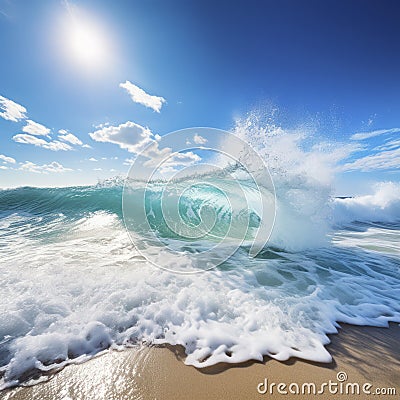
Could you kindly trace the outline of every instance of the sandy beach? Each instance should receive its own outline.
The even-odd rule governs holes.
[[[184,364],[184,353],[181,347],[144,347],[140,349],[130,349],[122,352],[110,351],[83,364],[69,366],[53,376],[49,381],[29,387],[21,387],[3,391],[0,397],[7,400],[94,399],[251,399],[270,398],[297,398],[301,399],[318,398],[326,399],[337,398],[353,398],[362,399],[377,396],[379,390],[387,394],[379,394],[380,398],[396,398],[400,392],[400,327],[396,324],[391,324],[390,328],[359,327],[343,325],[338,335],[332,335],[328,348],[333,357],[333,362],[329,364],[319,364],[292,359],[282,363],[265,357],[264,362],[249,362],[238,365],[225,364],[203,369],[196,369]],[[321,388],[321,384],[332,382],[331,393],[328,385],[324,386],[324,394],[312,394],[313,388],[304,387],[305,391],[311,390],[311,394],[302,392],[304,383],[315,383],[317,393]],[[354,388],[354,395],[350,386],[346,390],[346,384],[359,384],[360,394]],[[279,393],[277,387],[281,382],[287,385],[279,388],[283,393]],[[295,393],[298,386],[300,394],[290,393],[289,389]],[[334,395],[335,387],[338,392]]]

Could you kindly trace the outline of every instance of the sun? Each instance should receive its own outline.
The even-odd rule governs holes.
[[[94,28],[86,25],[78,24],[74,24],[68,36],[69,48],[71,55],[77,62],[87,66],[95,65],[105,61],[106,55],[105,46],[100,33]]]
[[[109,36],[104,28],[92,17],[76,6],[66,2],[68,14],[64,24],[63,35],[63,51],[70,62],[74,64],[81,69],[90,71],[103,69],[110,65],[111,57],[111,49]]]

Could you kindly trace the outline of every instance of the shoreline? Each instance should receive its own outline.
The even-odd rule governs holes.
[[[265,357],[263,362],[249,361],[239,364],[220,364],[202,369],[198,369],[184,364],[185,355],[182,346],[172,346],[144,347],[119,351],[111,350],[84,363],[70,365],[53,375],[50,380],[33,386],[8,389],[0,392],[0,398],[8,400],[99,399],[115,400],[120,399],[246,399],[275,398],[296,398],[300,399],[319,398],[325,399],[336,398],[370,398],[375,389],[395,389],[396,395],[387,394],[378,396],[382,398],[396,398],[400,393],[400,325],[391,322],[389,328],[358,326],[342,324],[338,334],[330,335],[331,343],[326,346],[333,358],[332,363],[317,363],[294,358],[284,362]],[[285,383],[288,388],[291,383],[296,384],[300,387],[305,383],[314,383],[318,391],[322,384],[330,381],[337,382],[338,372],[345,372],[348,378],[343,383],[357,383],[361,389],[364,383],[371,383],[371,395],[362,392],[358,395],[341,394],[331,394],[326,386],[323,394],[279,394],[276,387],[271,387],[271,383]],[[261,391],[265,390],[265,379],[267,379],[267,392],[264,396],[257,391],[259,384]],[[291,388],[296,391],[296,385]]]

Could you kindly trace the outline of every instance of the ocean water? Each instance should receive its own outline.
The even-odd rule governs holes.
[[[124,225],[121,201],[124,186],[118,180],[87,187],[51,188],[21,188],[0,190],[0,372],[2,389],[48,373],[68,363],[81,362],[110,347],[119,348],[145,343],[183,345],[187,353],[186,363],[201,368],[221,362],[236,363],[252,359],[261,361],[265,354],[279,360],[295,357],[327,363],[332,359],[325,346],[329,341],[328,334],[336,333],[341,322],[359,325],[388,326],[389,321],[400,322],[400,185],[390,182],[380,183],[369,195],[340,199],[332,195],[332,150],[317,158],[314,150],[306,152],[298,148],[298,134],[278,136],[274,131],[269,137],[276,153],[283,147],[280,160],[270,151],[266,155],[276,187],[276,220],[269,242],[256,257],[249,257],[249,247],[245,241],[230,258],[217,267],[197,274],[179,274],[155,267],[145,259],[132,243]],[[224,224],[244,217],[255,230],[259,223],[256,209],[246,208],[234,215],[225,207],[224,198],[218,193],[199,187],[186,194],[181,211],[186,219],[198,225],[203,202],[220,217],[210,236],[225,235]],[[173,236],[157,211],[159,183],[153,187],[148,211],[161,238],[172,241],[183,252],[202,246],[196,240],[181,242]],[[259,137],[246,125],[248,137]],[[164,257],[163,266],[168,269],[170,260]],[[209,182],[220,177],[210,176],[203,178]],[[139,238],[144,232],[138,227],[136,234]]]

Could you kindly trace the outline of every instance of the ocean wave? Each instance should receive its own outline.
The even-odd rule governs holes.
[[[361,222],[367,222],[400,223],[400,184],[392,182],[382,182],[375,185],[373,194],[366,195],[334,200],[334,219],[337,224],[343,224],[356,221]]]
[[[295,357],[328,363],[332,358],[324,346],[329,342],[328,334],[336,333],[341,322],[363,325],[387,326],[390,321],[400,322],[399,289],[400,255],[396,243],[400,243],[399,214],[399,184],[383,182],[372,195],[336,200],[332,194],[331,177],[338,154],[312,147],[305,151],[300,145],[302,135],[296,131],[281,135],[276,128],[262,131],[249,120],[238,123],[235,133],[254,145],[268,163],[274,181],[276,196],[276,221],[270,238],[256,257],[249,257],[249,245],[245,240],[232,256],[212,270],[196,275],[182,275],[155,268],[133,245],[125,228],[121,200],[126,182],[117,179],[88,187],[54,188],[20,188],[0,191],[0,273],[2,277],[0,298],[0,370],[2,388],[19,384],[70,363],[81,362],[109,348],[120,348],[144,343],[182,345],[187,353],[186,363],[200,368],[221,362],[237,363],[251,359],[262,360],[266,355],[279,360]],[[233,219],[238,227],[250,228],[247,239],[251,240],[261,221],[257,201],[251,201],[255,185],[241,174],[238,166],[231,166],[249,201],[229,203],[237,194],[235,187],[224,175],[205,173],[184,191],[192,175],[168,185],[161,181],[146,183],[145,208],[152,230],[160,238],[178,246],[179,254],[196,251],[207,241],[211,242],[225,236]],[[169,229],[165,215],[176,212],[176,204],[184,224],[200,230],[205,223],[207,235],[198,239],[184,240]],[[144,182],[128,182],[141,205]],[[134,233],[146,244],[146,230],[133,224]],[[161,257],[164,267],[174,267],[175,258]],[[163,209],[160,194],[164,189],[169,195]],[[265,186],[263,194],[272,198],[271,189]],[[219,180],[220,192],[209,184]],[[261,183],[265,171],[250,172],[259,175]]]

